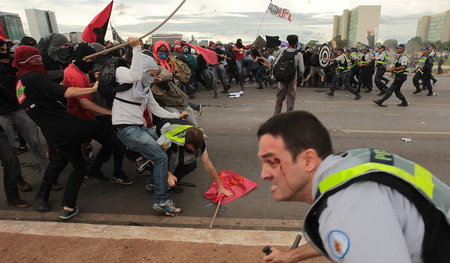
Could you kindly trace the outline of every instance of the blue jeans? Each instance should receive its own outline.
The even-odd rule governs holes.
[[[238,77],[239,83],[242,89],[243,86],[244,80],[244,69],[243,60],[236,60],[236,64]]]
[[[168,158],[166,153],[161,146],[156,143],[158,137],[155,130],[147,128],[143,126],[132,125],[121,129],[115,134],[121,142],[131,151],[139,152],[145,159],[151,160],[154,162],[153,175],[153,179],[155,199],[154,203],[163,203],[169,199],[169,195],[167,191]]]

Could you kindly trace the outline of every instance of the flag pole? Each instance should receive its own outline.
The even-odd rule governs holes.
[[[267,8],[266,11],[265,11],[261,21],[259,25],[258,30],[256,36],[257,38],[259,35],[261,26],[267,13]],[[272,0],[270,0],[269,7],[270,5],[271,2],[272,4]]]
[[[173,12],[163,21],[157,26],[149,32],[138,38],[141,40],[149,35],[153,33],[163,26],[169,19],[171,19],[182,6],[186,1],[187,0],[183,0]],[[96,57],[97,56],[106,54],[114,50],[119,49],[128,45],[130,44],[127,42],[124,43],[107,49],[106,49],[96,53],[90,55],[83,58],[83,60],[85,60]]]
[[[209,229],[212,229],[213,225],[218,213],[219,209],[221,205],[222,197],[219,201],[217,206],[213,217],[211,222],[209,226]]]

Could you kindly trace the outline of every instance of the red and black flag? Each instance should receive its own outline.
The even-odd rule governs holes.
[[[82,34],[82,38],[84,42],[85,41],[89,43],[97,42],[103,45],[104,45],[105,40],[105,36],[107,29],[112,10],[113,5],[113,1],[111,1],[106,8],[97,15],[89,24],[84,30]]]
[[[0,21],[0,39],[2,39],[4,41],[9,41],[4,34],[3,29],[3,21]]]

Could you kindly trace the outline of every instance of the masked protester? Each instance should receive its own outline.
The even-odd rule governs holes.
[[[49,162],[45,152],[43,143],[41,142],[38,129],[36,125],[21,108],[18,103],[15,93],[16,75],[17,69],[13,67],[13,55],[10,56],[8,52],[6,43],[0,39],[0,124],[3,128],[6,135],[10,146],[15,148],[15,128],[23,137],[28,144],[39,163],[43,172],[45,170]],[[32,191],[32,186],[26,182],[20,174],[18,183],[21,191]]]
[[[43,180],[35,200],[35,206],[38,211],[49,211],[51,207],[48,200],[51,187],[58,177],[57,171],[70,162],[73,168],[66,184],[62,205],[62,209],[59,216],[62,219],[68,219],[78,214],[79,210],[76,204],[79,190],[87,171],[87,167],[80,150],[81,143],[90,139],[94,139],[100,143],[106,148],[111,147],[111,130],[104,123],[77,117],[66,112],[65,105],[66,98],[76,97],[92,93],[97,90],[97,83],[91,88],[77,88],[62,86],[51,81],[46,78],[47,73],[43,64],[41,55],[37,49],[29,46],[20,46],[14,53],[15,58],[14,66],[18,68],[16,92],[18,102],[28,115],[40,128],[49,145],[57,150],[56,155],[50,159],[50,163],[44,174]],[[110,157],[100,151],[94,162],[103,163]]]
[[[137,38],[129,38],[128,41],[132,47],[133,52],[133,56],[130,68],[120,67],[116,68],[116,81],[120,84],[132,84],[128,90],[117,92],[114,101],[112,111],[112,123],[117,130],[116,136],[129,150],[137,152],[142,155],[145,159],[153,161],[154,165],[152,179],[147,181],[148,188],[153,190],[155,196],[153,210],[168,215],[176,215],[181,213],[181,209],[176,207],[171,200],[167,191],[168,167],[168,158],[165,152],[156,142],[158,138],[156,133],[153,129],[149,129],[144,126],[145,121],[143,114],[145,109],[157,116],[161,118],[184,118],[188,116],[188,112],[176,113],[171,113],[162,108],[155,100],[152,92],[150,88],[151,84],[162,81],[157,76],[159,69],[158,65],[152,57],[141,53],[141,48]],[[160,56],[158,61],[163,61],[164,56]],[[157,47],[154,52],[158,50]]]
[[[62,34],[58,33],[53,33],[46,36],[40,40],[38,44],[38,48],[41,54],[46,71],[47,70],[49,79],[57,83],[61,83],[63,76],[63,72],[70,62],[71,57],[72,49],[68,39]]]

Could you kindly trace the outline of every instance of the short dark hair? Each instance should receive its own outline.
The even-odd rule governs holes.
[[[336,52],[341,51],[343,53],[344,53],[344,49],[343,48],[340,48],[336,49]]]
[[[286,147],[291,153],[293,160],[303,151],[311,148],[315,150],[321,159],[325,159],[329,155],[333,153],[331,140],[328,131],[318,119],[311,113],[304,111],[292,111],[273,116],[263,124],[260,127],[257,134],[260,139],[264,134],[269,134],[273,136],[281,136],[285,143]]]
[[[287,40],[289,44],[289,46],[295,47],[298,43],[298,36],[294,34],[293,35],[289,35],[287,36]]]
[[[197,127],[191,127],[186,130],[185,137],[185,145],[187,144],[191,144],[195,149],[196,150],[200,149],[203,146],[204,142],[204,135],[201,129]]]

